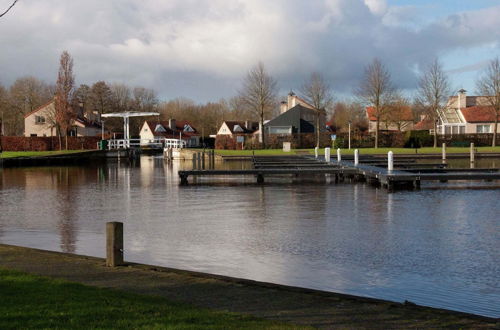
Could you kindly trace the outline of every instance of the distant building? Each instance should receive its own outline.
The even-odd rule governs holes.
[[[258,128],[258,123],[250,121],[224,121],[218,131],[216,135],[229,135],[233,136],[242,135],[246,135],[254,133]]]
[[[326,114],[324,110],[317,110],[311,105],[296,95],[292,92],[290,92],[287,97],[287,101],[281,102],[280,109],[280,115],[264,124],[265,133],[269,135],[274,134],[279,134],[312,133],[316,132],[316,123],[319,115],[319,128],[320,132],[326,132]]]
[[[57,134],[54,123],[55,111],[55,102],[52,100],[24,116],[24,136],[28,137],[33,136],[56,136]],[[102,126],[98,116],[90,114],[85,114],[81,111],[76,112],[76,118],[72,120],[70,128],[68,132],[68,136],[97,136],[102,134]],[[65,131],[61,134],[65,135]]]
[[[392,106],[392,109],[386,109],[379,119],[379,130],[384,131],[408,131],[413,129],[414,121],[413,114],[411,108],[407,106]],[[369,123],[368,130],[371,133],[376,131],[377,124],[377,120],[376,111],[375,107],[370,106],[366,108],[366,115]]]
[[[167,138],[168,139],[181,139],[186,142],[186,147],[197,147],[201,146],[200,135],[194,126],[187,121],[177,121],[174,119],[170,119],[167,121],[145,121],[140,131],[141,144],[147,144],[148,139],[152,144],[154,140]]]
[[[449,97],[447,104],[445,109],[439,113],[439,117],[438,134],[450,135],[463,134],[488,133],[494,133],[495,112],[493,108],[489,105],[488,96],[467,96],[465,90],[462,89],[458,91],[458,95]],[[500,132],[499,127],[496,132]]]

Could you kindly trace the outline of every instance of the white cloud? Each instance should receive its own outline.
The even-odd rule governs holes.
[[[376,55],[386,62],[396,81],[403,87],[411,87],[414,82],[414,67],[437,56],[462,49],[487,46],[498,53],[500,36],[499,7],[453,15],[441,21],[423,26],[407,25],[410,20],[421,14],[416,6],[399,7],[390,6],[384,0],[328,0],[318,1],[296,0],[210,0],[172,0],[168,1],[96,0],[79,1],[49,0],[25,0],[18,3],[13,11],[0,20],[0,42],[3,46],[0,55],[0,83],[9,84],[17,77],[29,74],[51,81],[55,80],[58,58],[62,50],[68,50],[75,58],[75,73],[79,82],[91,83],[98,80],[117,81],[154,88],[165,97],[187,96],[201,100],[216,99],[234,94],[239,80],[252,65],[261,59],[278,79],[283,90],[295,89],[311,71],[320,71],[332,80],[335,88],[349,92],[356,85],[365,65]]]

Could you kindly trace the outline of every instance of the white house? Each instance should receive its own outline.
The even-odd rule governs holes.
[[[201,146],[200,139],[200,135],[194,127],[188,121],[177,121],[174,119],[170,119],[167,121],[145,121],[140,130],[140,137],[142,144],[146,144],[149,140],[151,144],[154,140],[163,139],[180,139],[185,141],[187,147],[197,147]]]

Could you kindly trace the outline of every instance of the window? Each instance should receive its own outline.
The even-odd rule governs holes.
[[[490,133],[490,125],[477,125],[476,128],[476,133]]]
[[[35,116],[35,123],[38,124],[44,124],[45,122],[45,117],[41,116]]]

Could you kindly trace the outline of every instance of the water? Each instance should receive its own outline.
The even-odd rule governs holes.
[[[127,260],[264,281],[399,301],[409,300],[418,304],[451,309],[500,318],[500,265],[499,202],[500,191],[484,183],[467,183],[449,184],[453,189],[427,189],[443,187],[443,183],[427,184],[419,191],[399,191],[392,194],[365,184],[329,184],[314,182],[291,184],[279,179],[263,186],[254,185],[255,178],[237,179],[224,179],[225,184],[178,186],[177,170],[191,163],[167,165],[160,158],[144,157],[134,167],[123,163],[84,167],[18,168],[0,170],[0,243],[12,244],[96,256],[105,256],[105,221],[123,221],[125,228],[125,255]],[[223,166],[243,168],[248,164],[233,162]],[[464,185],[477,188],[460,190]]]

